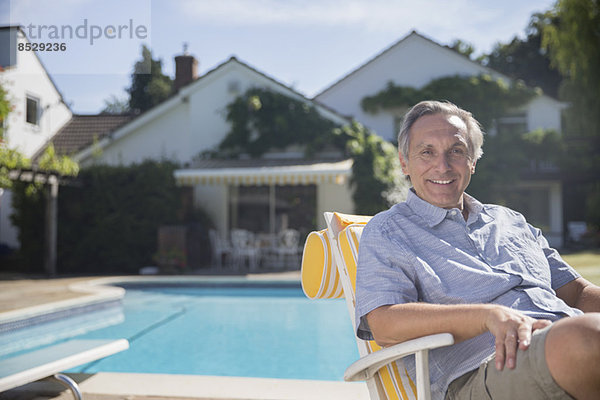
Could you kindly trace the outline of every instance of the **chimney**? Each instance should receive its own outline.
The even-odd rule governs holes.
[[[182,87],[188,84],[197,78],[197,70],[198,62],[193,56],[188,54],[187,48],[187,44],[184,44],[184,54],[175,57],[175,72],[174,91],[177,92]]]

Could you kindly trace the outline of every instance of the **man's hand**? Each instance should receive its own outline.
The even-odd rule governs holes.
[[[511,369],[515,368],[517,349],[525,350],[530,346],[532,332],[538,329],[541,329],[551,324],[550,320],[538,320],[527,316],[515,310],[502,306],[491,306],[485,322],[485,328],[491,332],[495,337],[496,361],[496,368],[501,371],[505,366]]]

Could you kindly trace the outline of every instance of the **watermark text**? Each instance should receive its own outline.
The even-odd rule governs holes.
[[[125,24],[109,24],[103,25],[89,24],[88,19],[84,19],[82,24],[76,26],[70,25],[38,25],[31,23],[24,27],[27,37],[31,40],[55,40],[78,39],[86,39],[91,46],[96,41],[104,39],[112,40],[119,39],[144,39],[148,38],[148,28],[143,24],[135,24],[132,18]]]

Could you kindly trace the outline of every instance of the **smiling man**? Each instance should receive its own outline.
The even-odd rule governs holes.
[[[457,208],[463,211],[463,194],[475,169],[476,159],[470,155],[469,149],[476,145],[468,143],[467,125],[457,115],[432,114],[423,116],[414,123],[412,127],[411,145],[406,153],[402,152],[400,158],[403,171],[410,178],[416,195],[431,204],[443,208]]]
[[[482,151],[483,137],[480,126],[470,113],[450,103],[427,101],[416,105],[406,114],[398,139],[401,166],[413,185],[406,200],[375,216],[365,227],[360,244],[357,277],[357,336],[369,340],[374,339],[384,347],[429,334],[448,332],[453,334],[456,345],[430,351],[430,373],[433,399],[596,399],[600,396],[600,288],[580,277],[548,244],[540,230],[529,225],[521,214],[504,207],[482,203],[465,193]],[[414,360],[408,360],[409,373],[414,372]]]

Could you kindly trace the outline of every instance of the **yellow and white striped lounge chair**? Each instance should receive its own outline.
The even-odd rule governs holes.
[[[383,349],[373,341],[365,341],[357,338],[360,359],[348,367],[344,375],[346,381],[366,381],[371,399],[376,400],[430,400],[430,386],[428,360],[428,350],[453,344],[454,340],[451,334],[445,333],[414,339]],[[308,297],[313,299],[345,297],[351,320],[355,327],[355,289],[358,246],[364,226],[372,217],[326,212],[327,229],[309,234],[304,247],[301,276],[303,290]],[[416,382],[409,376],[401,358],[413,354],[416,358]]]

